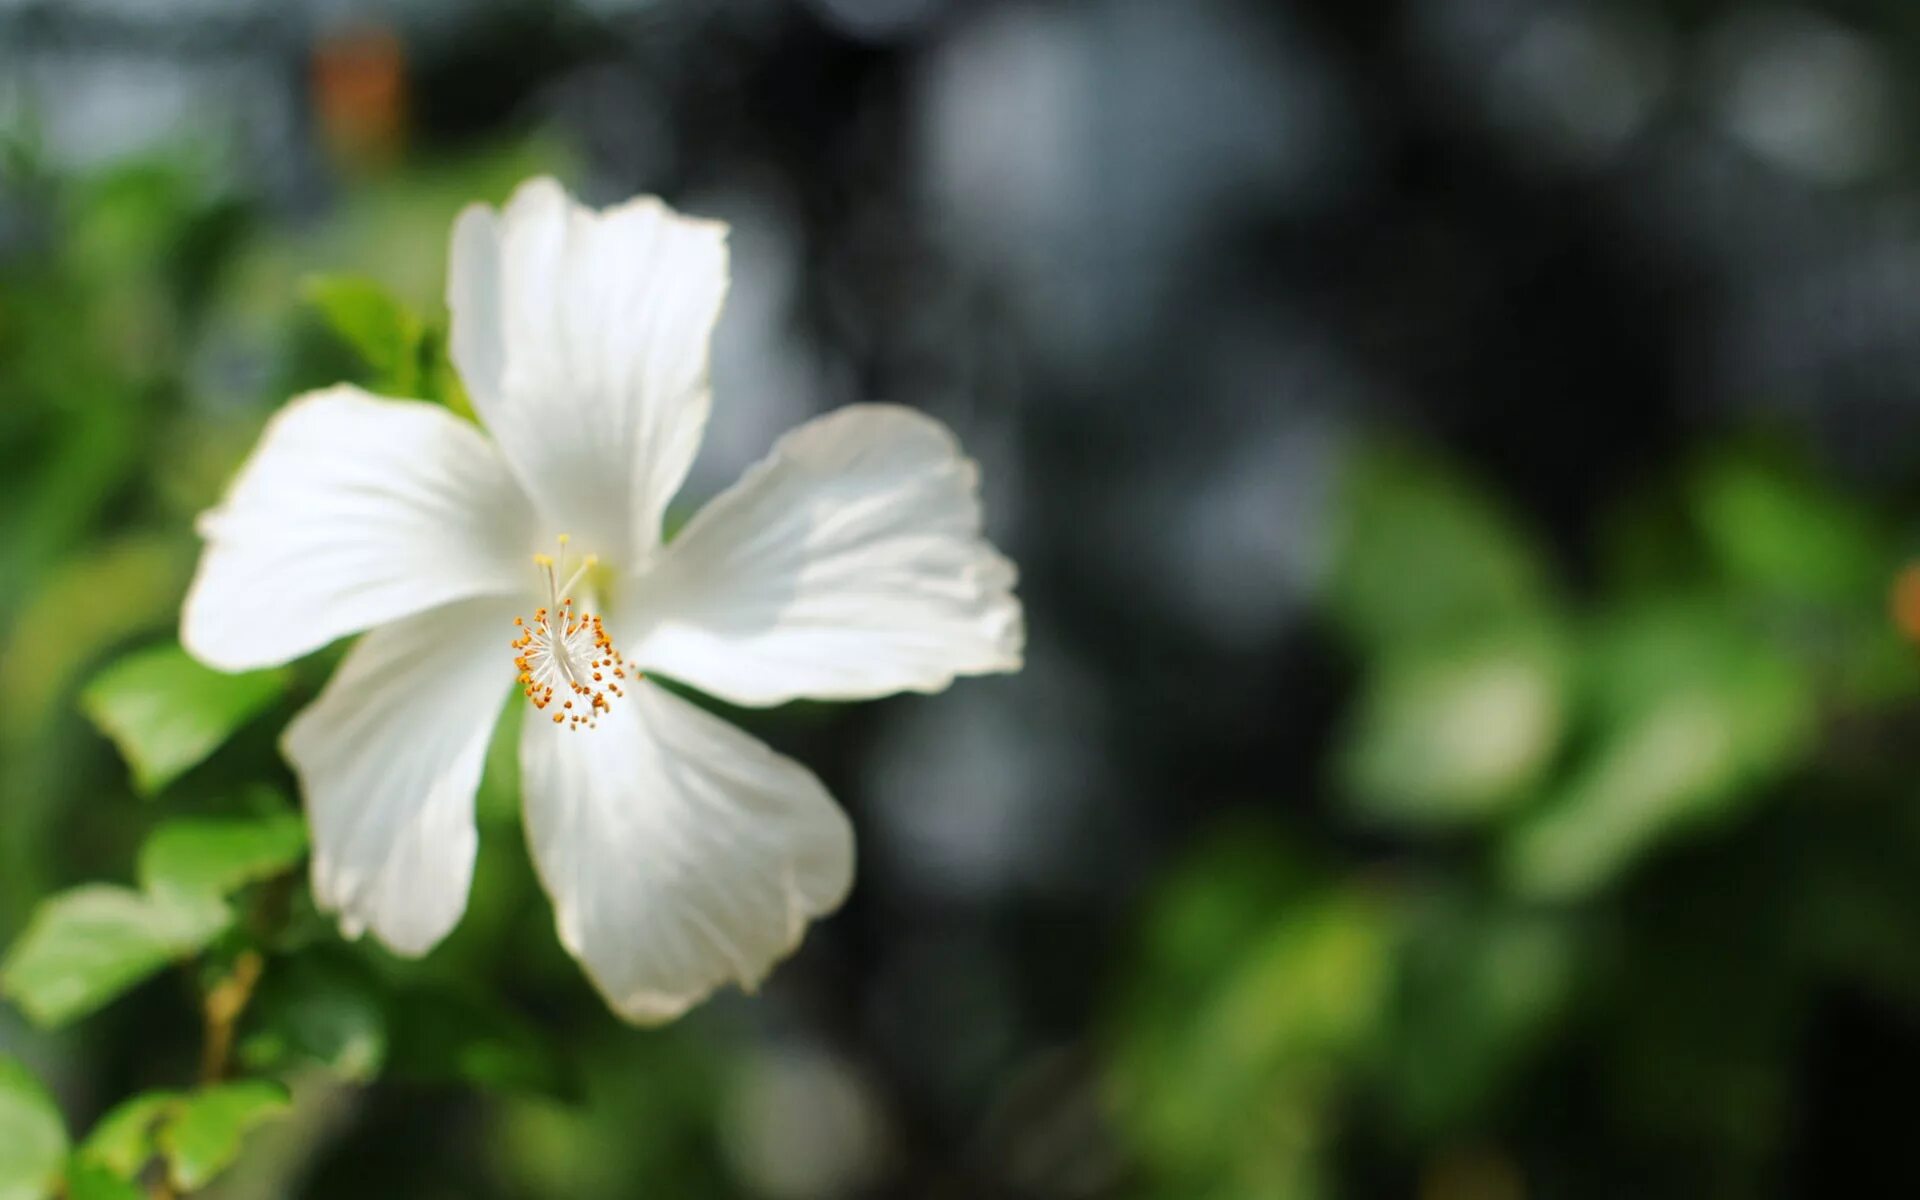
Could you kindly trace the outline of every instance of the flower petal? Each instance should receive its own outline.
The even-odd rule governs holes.
[[[1022,660],[1025,621],[1013,591],[1016,569],[982,537],[976,468],[944,425],[896,405],[854,405],[816,419],[786,435],[766,458],[691,520],[653,571],[637,581],[618,630],[632,661],[742,705],[769,705],[800,697],[843,699],[943,689],[958,675],[1018,670]]]
[[[529,590],[532,510],[493,447],[477,429],[435,405],[376,397],[343,385],[299,397],[273,418],[221,504],[203,515],[197,528],[207,543],[183,609],[181,641],[198,659],[223,670],[243,670],[287,661],[351,633],[460,598]]]
[[[853,849],[851,825],[814,775],[743,732],[650,682],[640,682],[590,730],[566,730],[546,720],[528,720],[521,743],[525,819],[535,861],[556,908],[560,937],[618,1013],[636,1023],[671,1020],[729,980],[750,990],[800,942],[807,922],[838,907],[852,881]]]
[[[460,602],[375,629],[354,646],[317,700],[294,719],[283,738],[283,750],[302,781],[313,838],[312,883],[317,905],[336,914],[349,938],[370,929],[388,948],[405,955],[424,955],[456,925],[466,906],[477,843],[472,807],[489,737],[513,678],[509,649],[513,603],[485,598]]]
[[[709,412],[708,345],[727,288],[726,226],[678,215],[656,198],[643,197],[600,213],[577,204],[550,178],[522,184],[503,211],[473,205],[461,214],[453,231],[448,301],[452,313],[451,352],[478,411],[547,517],[567,529],[591,552],[643,562],[659,544],[662,516],[697,451]]]

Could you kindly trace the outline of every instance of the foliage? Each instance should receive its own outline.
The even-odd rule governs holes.
[[[1335,695],[1309,787],[1219,793],[1217,778],[1161,780],[1196,832],[1167,845],[1106,988],[1083,1051],[1098,1082],[1093,1117],[1122,1194],[1173,1197],[1455,1196],[1647,1194],[1750,1195],[1778,1190],[1804,1120],[1807,1014],[1838,1001],[1910,1022],[1920,1010],[1920,820],[1906,767],[1919,674],[1885,603],[1916,515],[1907,498],[1840,486],[1790,446],[1710,438],[1688,458],[1656,464],[1583,541],[1556,542],[1485,473],[1404,441],[1358,443],[1341,482],[1315,614]],[[484,834],[471,908],[458,934],[424,963],[343,939],[303,885],[304,827],[274,741],[287,716],[314,695],[334,652],[280,670],[229,677],[194,664],[170,639],[193,562],[192,516],[214,501],[264,415],[289,394],[345,378],[469,414],[425,280],[453,211],[529,171],[525,153],[427,167],[351,197],[321,229],[276,233],[188,169],[147,163],[80,179],[28,173],[53,234],[0,277],[0,728],[0,1200],[127,1200],[154,1187],[235,1195],[629,1196],[730,1194],[740,1188],[730,1114],[745,1106],[752,1047],[790,1036],[778,1018],[719,1008],[644,1037],[616,1028],[564,958],[519,840],[514,715],[501,724],[476,806]],[[989,1008],[1015,987],[933,938],[959,1008]],[[821,714],[797,706],[781,716],[806,737]]]
[[[1792,1117],[1784,1079],[1795,1016],[1837,985],[1886,990],[1920,1002],[1911,953],[1893,947],[1920,897],[1900,873],[1844,867],[1867,837],[1889,863],[1920,853],[1902,781],[1862,771],[1859,742],[1883,746],[1915,699],[1920,675],[1884,611],[1899,552],[1884,524],[1787,453],[1755,444],[1724,448],[1683,467],[1669,487],[1629,498],[1594,554],[1600,586],[1576,592],[1518,519],[1452,469],[1407,449],[1360,446],[1349,471],[1323,603],[1360,680],[1329,762],[1329,824],[1247,829],[1195,847],[1157,893],[1108,1036],[1113,1101],[1155,1195],[1313,1197],[1344,1194],[1343,1179],[1370,1178],[1389,1193],[1513,1195],[1553,1150],[1556,1120],[1582,1120],[1583,1142],[1631,1158],[1652,1139],[1685,1138],[1688,1160],[1662,1172],[1678,1194],[1755,1194],[1779,1164]],[[1600,1101],[1535,1109],[1528,1079],[1591,1055],[1609,1082]],[[1559,1177],[1565,1194],[1604,1195],[1634,1188],[1602,1168]]]
[[[229,675],[202,666],[171,641],[150,640],[173,622],[195,548],[186,533],[194,511],[212,503],[246,441],[185,404],[186,349],[232,320],[233,287],[248,288],[264,263],[287,283],[276,340],[286,358],[277,394],[346,378],[470,411],[446,356],[445,331],[370,277],[312,276],[297,290],[287,266],[305,257],[248,237],[245,208],[197,191],[186,172],[148,164],[87,180],[43,178],[53,213],[72,225],[45,243],[46,258],[0,275],[0,383],[11,395],[0,444],[23,486],[1,497],[0,714],[10,749],[0,760],[10,819],[0,823],[0,927],[7,934],[0,993],[41,1028],[106,1022],[170,967],[201,1010],[201,1068],[112,1104],[70,1153],[67,1122],[44,1088],[15,1061],[0,1056],[0,1198],[145,1196],[157,1170],[175,1195],[200,1192],[243,1158],[260,1134],[291,1112],[289,1082],[319,1076],[358,1085],[389,1077],[428,1087],[479,1086],[510,1094],[576,1097],[579,1079],[547,1029],[513,1012],[495,992],[342,943],[300,884],[307,836],[271,742],[295,699],[310,695],[330,656],[288,669]],[[90,850],[81,864],[90,876],[124,873],[133,856],[137,887],[91,881],[56,890],[35,852],[56,820],[98,830],[106,814],[58,811],[39,798],[65,795],[65,764],[90,762],[89,736],[70,719],[79,711],[119,749],[135,792],[161,807],[134,856],[122,835]],[[488,164],[499,184],[458,183],[415,218],[441,238],[455,205],[525,174],[525,161],[507,157]],[[108,501],[143,514],[144,529],[100,524]],[[517,798],[490,781],[490,804],[511,818]],[[111,797],[114,775],[94,770],[91,785]],[[182,453],[145,455],[156,441]]]
[[[10,1059],[0,1058],[0,1197],[4,1200],[37,1200],[50,1193],[60,1175],[67,1152],[67,1136],[60,1116],[44,1089],[20,1065]]]
[[[284,690],[285,673],[268,671],[229,675],[202,666],[176,645],[162,645],[124,658],[92,680],[81,696],[82,706],[102,731],[112,738],[131,767],[139,790],[151,796],[201,761],[240,726],[272,704]]]

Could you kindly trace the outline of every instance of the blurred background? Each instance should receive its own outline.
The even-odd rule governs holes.
[[[128,876],[141,837],[163,815],[294,799],[273,739],[338,656],[321,655],[229,745],[146,800],[79,700],[105,663],[171,637],[196,546],[191,531],[277,404],[335,379],[401,386],[350,318],[355,296],[387,294],[437,338],[448,227],[458,208],[546,170],[595,203],[646,191],[733,225],[733,292],[716,341],[714,420],[682,516],[811,414],[861,399],[912,404],[949,422],[983,464],[990,533],[1022,565],[1029,668],[924,697],[735,715],[817,771],[854,816],[863,858],[855,893],[753,1000],[728,993],[663,1032],[619,1026],[560,949],[521,844],[509,730],[489,760],[475,901],[454,939],[417,965],[315,929],[299,955],[270,963],[240,1054],[291,1079],[296,1103],[207,1195],[234,1198],[1424,1197],[1764,1196],[1912,1191],[1920,1037],[1920,576],[1902,576],[1920,509],[1920,18],[1908,0],[616,0],[372,3],[325,0],[0,0],[0,942],[55,888]],[[56,1033],[0,1006],[0,1045],[46,1078],[77,1129],[132,1090],[190,1080],[201,1038],[192,978],[176,971]],[[287,1005],[332,1032],[330,1071],[284,1054]],[[447,1033],[455,1010],[490,1031],[477,1050]]]

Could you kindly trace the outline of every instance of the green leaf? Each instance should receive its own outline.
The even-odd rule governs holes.
[[[145,1200],[145,1195],[136,1185],[106,1169],[76,1159],[67,1169],[65,1200]]]
[[[232,675],[218,672],[195,661],[176,644],[162,644],[126,656],[97,676],[82,693],[81,704],[93,722],[114,741],[130,764],[138,790],[150,796],[207,757],[243,725],[269,707],[285,690],[286,672],[275,670]]]
[[[390,1074],[403,1080],[473,1085],[508,1094],[535,1093],[569,1101],[577,1097],[580,1083],[571,1065],[539,1031],[505,1010],[446,989],[428,988],[397,997],[393,1003]]]
[[[1888,603],[1902,557],[1886,525],[1868,506],[1820,481],[1808,471],[1749,454],[1711,460],[1689,480],[1690,511],[1707,559],[1738,593],[1764,605],[1778,623],[1777,635],[1831,688],[1829,704],[1873,706],[1908,700],[1920,686],[1920,673],[1897,616],[1889,620]]]
[[[92,662],[112,645],[165,621],[169,607],[177,615],[187,556],[184,548],[155,537],[128,537],[88,550],[38,582],[25,606],[13,611],[0,647],[0,697],[4,697],[4,719],[0,719],[0,788],[6,817],[0,821],[0,910],[8,927],[61,881],[48,848],[55,845],[54,812],[72,802],[74,755],[56,751],[64,736],[57,734],[55,716],[66,717],[73,692]],[[34,577],[9,566],[10,536],[0,528],[0,594],[18,588]]]
[[[387,1055],[387,1020],[381,996],[365,969],[351,958],[307,954],[280,961],[266,976],[248,1012],[248,1031],[239,1045],[240,1060],[252,1071],[276,1070],[315,1062],[349,1081],[364,1082],[376,1077]]]
[[[197,1191],[235,1160],[250,1129],[285,1112],[289,1104],[287,1091],[276,1083],[254,1080],[211,1086],[190,1094],[151,1091],[122,1103],[99,1122],[75,1156],[76,1163],[123,1178],[137,1177],[156,1156],[164,1158],[174,1185],[183,1191]]]
[[[1726,457],[1706,465],[1692,481],[1691,498],[1695,520],[1711,557],[1726,575],[1747,587],[1772,595],[1812,602],[1865,602],[1878,614],[1895,564],[1889,540],[1867,512],[1805,474],[1749,457]]]
[[[54,1192],[66,1159],[68,1144],[63,1119],[48,1093],[17,1061],[0,1055],[0,1200],[41,1200]]]
[[[1372,669],[1336,763],[1342,783],[1357,809],[1375,820],[1407,825],[1438,825],[1485,818],[1528,796],[1550,762],[1566,726],[1566,664],[1558,640],[1542,632],[1508,631],[1502,635],[1436,651],[1423,649],[1390,653]]]
[[[436,401],[459,415],[471,420],[478,419],[470,397],[457,370],[451,362],[447,333],[438,327],[430,327],[425,331],[420,347],[424,398]]]
[[[161,825],[149,838],[140,852],[139,876],[144,886],[154,893],[177,892],[224,896],[247,884],[278,875],[296,864],[307,851],[306,825],[297,813],[288,812],[255,818],[180,818]]]
[[[183,1097],[178,1092],[156,1091],[137,1095],[121,1103],[100,1119],[84,1140],[77,1154],[79,1159],[105,1168],[121,1176],[130,1178],[138,1175],[157,1153],[157,1136],[160,1126],[179,1110]]]
[[[1728,812],[1802,759],[1814,742],[1814,696],[1804,670],[1769,637],[1716,604],[1671,600],[1630,609],[1585,639],[1590,698],[1601,733],[1556,800],[1517,825],[1505,849],[1504,864],[1509,882],[1526,895],[1557,900],[1586,895],[1608,883],[1649,848],[1667,837]]]
[[[403,397],[416,396],[420,388],[420,363],[423,328],[420,318],[403,306],[377,281],[357,276],[331,275],[309,278],[304,289],[307,299],[317,308],[329,327],[361,356],[373,372],[377,390]]]
[[[1497,505],[1442,466],[1403,451],[1378,447],[1357,453],[1348,465],[1337,519],[1327,601],[1331,614],[1362,649],[1373,654],[1396,647],[1449,643],[1519,623],[1533,624],[1548,616],[1552,599],[1542,553]]]
[[[1338,1135],[1333,1097],[1380,1034],[1391,990],[1393,932],[1379,899],[1302,867],[1286,849],[1255,831],[1235,831],[1235,837],[1202,847],[1153,902],[1144,959],[1126,990],[1108,1093],[1161,1195],[1284,1196],[1317,1194],[1328,1151]]]
[[[291,1105],[286,1088],[268,1081],[251,1080],[207,1087],[186,1098],[176,1116],[160,1129],[159,1143],[168,1160],[170,1178],[183,1191],[199,1190],[233,1162],[241,1151],[246,1133],[261,1124],[284,1114]]]
[[[1501,910],[1443,893],[1411,894],[1401,906],[1406,925],[1387,1073],[1391,1093],[1403,1119],[1424,1138],[1471,1131],[1530,1050],[1544,1039],[1571,989],[1574,948],[1564,926],[1549,918],[1531,913]]]
[[[190,956],[207,945],[230,924],[231,916],[223,902],[202,897],[170,896],[158,897],[110,885],[87,885],[44,900],[0,967],[0,990],[13,999],[38,1025],[58,1026],[94,1010],[173,961]]]

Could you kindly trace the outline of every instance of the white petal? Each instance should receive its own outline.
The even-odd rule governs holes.
[[[472,808],[489,737],[513,678],[510,650],[512,603],[487,599],[461,602],[373,630],[352,649],[319,698],[288,726],[282,748],[302,781],[313,838],[312,883],[317,904],[337,914],[349,938],[369,930],[397,954],[420,955],[432,948],[456,925],[466,906],[477,845]]]
[[[193,655],[220,669],[241,670],[287,661],[346,635],[450,601],[484,594],[525,593],[531,586],[532,511],[494,448],[476,428],[433,404],[378,398],[344,385],[295,399],[273,418],[221,504],[201,517],[198,530],[207,543],[184,606],[181,639]]]
[[[852,881],[853,847],[850,824],[814,775],[755,739],[652,683],[641,682],[615,703],[596,729],[573,731],[530,718],[521,740],[525,819],[536,864],[555,905],[561,941],[582,964],[614,1009],[630,1021],[649,1023],[672,1019],[730,980],[750,990],[800,942],[807,922],[838,907]]]
[[[858,404],[819,418],[785,435],[770,455],[697,515],[667,549],[656,570],[632,583],[633,597],[616,631],[630,660],[736,703],[762,706],[800,697],[848,699],[945,688],[955,676],[1017,670],[1023,658],[1024,624],[1012,564],[982,538],[976,467],[943,425],[910,409]]]
[[[576,204],[550,178],[522,184],[503,211],[473,205],[460,215],[453,232],[448,300],[452,314],[451,351],[476,408],[548,518],[572,533],[586,552],[643,562],[658,545],[662,516],[697,451],[709,411],[707,348],[727,287],[726,226],[678,215],[657,199],[646,196],[600,213]]]

